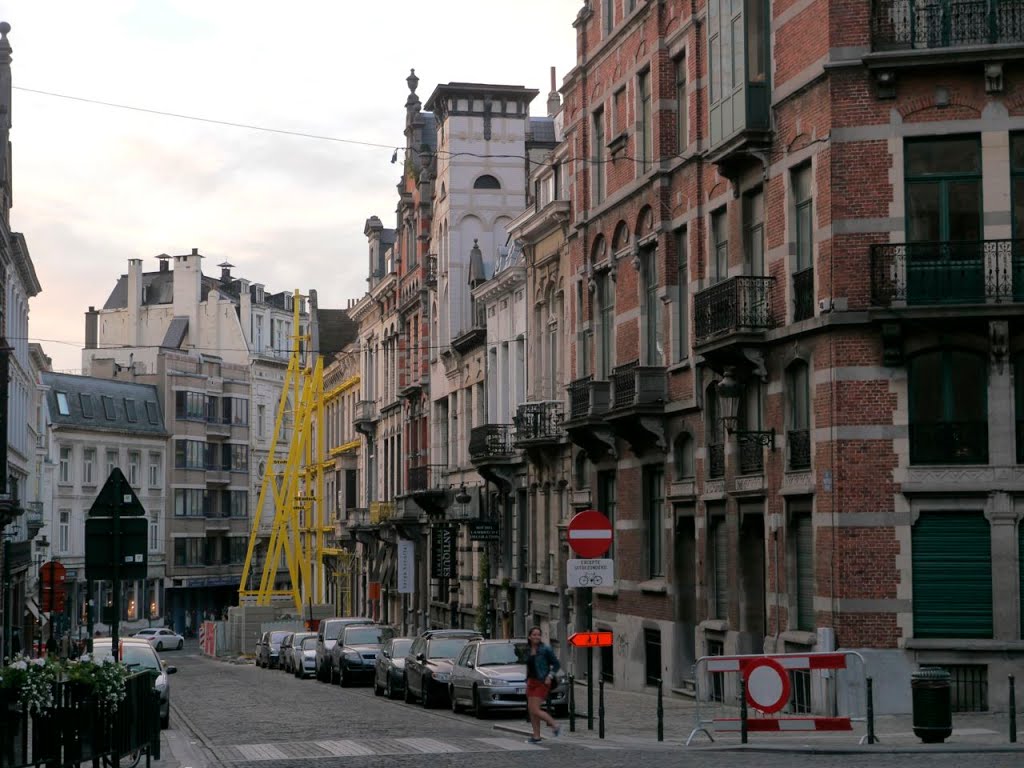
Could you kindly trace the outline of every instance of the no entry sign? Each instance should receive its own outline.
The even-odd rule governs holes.
[[[580,558],[599,558],[607,552],[611,545],[613,533],[611,522],[606,515],[596,510],[588,509],[576,514],[569,522],[567,532],[569,546]]]

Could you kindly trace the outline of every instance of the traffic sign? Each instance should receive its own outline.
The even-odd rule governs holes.
[[[61,563],[57,561],[48,561],[41,566],[39,577],[42,583],[48,588],[52,588],[54,585],[63,584],[65,580],[66,570],[65,566]]]
[[[114,467],[90,508],[88,517],[114,517],[114,507],[118,507],[118,516],[142,516],[146,513],[144,508],[122,471],[118,467]]]
[[[131,580],[147,578],[147,534],[148,524],[145,518],[129,517],[119,520],[116,532],[113,518],[92,517],[86,519],[85,565],[88,580],[114,579],[114,549],[115,535],[119,540],[118,578]]]
[[[610,631],[592,631],[588,632],[578,632],[571,634],[568,638],[568,643],[575,647],[608,647],[613,645],[613,633]]]
[[[605,554],[611,546],[613,534],[612,524],[608,517],[596,510],[589,509],[577,513],[569,522],[567,531],[568,543],[574,552],[582,558],[598,558]]]
[[[614,583],[614,559],[600,558],[596,559],[567,559],[567,585],[571,588],[580,588],[610,586]]]

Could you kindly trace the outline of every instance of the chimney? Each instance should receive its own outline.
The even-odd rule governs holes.
[[[231,274],[231,269],[233,265],[225,261],[218,265],[221,269],[221,281],[225,283],[229,283],[232,279]]]
[[[88,310],[85,314],[85,349],[96,349],[98,344],[98,313],[94,306],[90,306]]]
[[[559,111],[561,107],[560,98],[556,84],[556,69],[553,65],[550,69],[551,90],[549,93],[547,103],[547,113],[549,117],[554,117]]]
[[[175,256],[175,265],[173,271],[173,317],[187,317],[189,321],[187,336],[192,345],[197,345],[200,334],[197,325],[199,314],[199,306],[202,298],[201,289],[202,270],[201,265],[202,257],[199,253],[197,248],[193,248],[191,254]]]
[[[156,257],[159,261],[159,272],[164,273],[169,272],[169,262],[171,257],[168,254],[164,253]]]
[[[129,346],[138,346],[141,333],[141,311],[143,288],[142,263],[141,259],[129,259],[129,266],[127,279],[128,341]]]

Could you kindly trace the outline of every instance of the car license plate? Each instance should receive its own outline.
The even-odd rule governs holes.
[[[516,689],[516,693],[519,694],[524,694],[525,692],[525,688],[523,687],[517,687]]]

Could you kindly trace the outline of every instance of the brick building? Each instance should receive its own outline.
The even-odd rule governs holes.
[[[882,710],[909,709],[909,674],[917,664],[946,664],[969,700],[991,707],[1005,700],[1005,675],[1020,663],[1024,590],[1021,463],[1024,431],[1014,428],[1022,398],[1018,286],[1024,275],[1015,238],[1024,215],[1024,84],[1015,79],[1024,33],[1024,7],[1012,2],[919,4],[906,0],[770,3],[592,1],[576,17],[578,63],[563,85],[570,179],[569,436],[578,449],[574,481],[601,506],[615,499],[617,588],[597,591],[597,624],[615,629],[620,644],[603,658],[605,677],[638,688],[658,677],[682,683],[694,658],[707,653],[863,649],[873,667]]]

